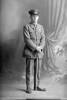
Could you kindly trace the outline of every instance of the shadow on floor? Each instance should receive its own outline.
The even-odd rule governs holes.
[[[28,100],[62,100],[60,99],[25,99]]]
[[[24,99],[27,100],[62,100],[60,99]],[[23,99],[15,99],[18,100],[25,100]]]

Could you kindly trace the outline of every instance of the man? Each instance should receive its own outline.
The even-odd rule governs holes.
[[[23,55],[25,58],[26,56],[26,87],[27,87],[26,91],[27,93],[31,93],[32,92],[31,85],[31,76],[32,70],[31,70],[34,65],[34,90],[45,91],[45,89],[41,89],[39,86],[40,82],[40,73],[42,60],[44,53],[43,54],[43,49],[45,45],[45,39],[44,30],[42,25],[38,24],[39,14],[38,10],[31,9],[29,12],[30,16],[30,20],[31,19],[29,24],[25,25],[23,29],[24,40],[25,44]]]

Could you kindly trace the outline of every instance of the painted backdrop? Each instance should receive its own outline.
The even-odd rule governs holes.
[[[25,60],[26,59],[22,58],[22,53],[24,44],[23,35],[23,25],[29,22],[29,16],[27,11],[31,8],[38,9],[39,9],[40,13],[40,18],[39,23],[41,23],[44,27],[46,38],[46,43],[47,43],[45,47],[45,55],[43,61],[43,66],[45,70],[47,70],[52,69],[50,70],[55,71],[56,68],[61,69],[63,70],[61,71],[67,72],[67,27],[67,0],[0,0],[0,13],[1,11],[0,18],[0,27],[1,25],[0,32],[0,54],[2,59],[1,64],[1,68],[3,72],[7,73],[11,73],[17,75],[21,75],[25,70]]]

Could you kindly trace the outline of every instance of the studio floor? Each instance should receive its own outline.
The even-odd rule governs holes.
[[[40,86],[43,88],[43,87],[46,88],[47,91],[44,92],[40,91],[42,92],[36,91],[33,90],[31,94],[27,94],[25,90],[26,88],[25,81],[26,80],[22,78],[22,80],[12,80],[10,79],[9,81],[9,79],[5,81],[5,79],[2,79],[2,76],[0,81],[1,85],[0,83],[1,88],[0,95],[0,100],[26,100],[30,99],[28,100],[32,99],[32,100],[36,99],[40,100],[38,99],[51,100],[67,100],[66,97],[67,99],[67,75],[59,78],[56,78],[56,76],[52,76],[51,78],[51,76],[47,77],[44,78],[44,76],[41,80]],[[32,86],[33,88],[33,85]]]

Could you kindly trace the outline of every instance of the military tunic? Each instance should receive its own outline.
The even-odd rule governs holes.
[[[23,55],[25,57],[36,58],[39,57],[37,58],[42,58],[43,56],[43,50],[45,43],[45,36],[43,26],[38,24],[37,25],[31,24],[27,24],[25,27],[24,25],[23,32],[25,44]],[[37,52],[36,50],[36,46],[41,46],[42,50],[41,53]]]
[[[25,45],[23,53],[23,56],[26,57],[26,83],[27,87],[30,87],[31,77],[30,77],[32,73],[32,68],[34,65],[34,86],[35,84],[35,76],[36,78],[35,73],[36,72],[37,74],[37,84],[39,84],[40,76],[40,71],[42,60],[44,53],[43,54],[43,49],[45,45],[45,37],[44,30],[42,25],[38,24],[37,25],[33,24],[32,24],[31,23],[26,25],[23,27],[23,32]],[[37,50],[36,52],[36,46],[41,46],[42,49],[41,52],[40,54]],[[38,64],[37,73],[36,70],[37,64],[37,57],[39,60],[38,59]]]

